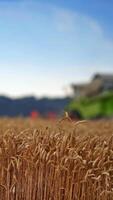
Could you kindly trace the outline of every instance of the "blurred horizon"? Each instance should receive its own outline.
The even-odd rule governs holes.
[[[37,0],[19,0],[21,1],[12,0],[4,1],[0,0],[0,28],[1,26],[0,36],[0,95],[4,95],[13,98],[26,96],[45,97],[64,97],[69,93],[68,88],[71,83],[89,82],[95,73],[113,73],[113,29],[112,25],[113,21],[113,0],[109,1],[103,0],[85,0],[77,1],[73,0],[69,1],[61,0]]]

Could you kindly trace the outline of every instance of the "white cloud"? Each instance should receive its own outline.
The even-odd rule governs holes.
[[[69,41],[71,41],[70,50],[74,51],[78,53],[79,51],[79,56],[81,53],[81,58],[85,60],[83,61],[89,63],[88,58],[91,59],[91,60],[89,64],[104,66],[108,67],[109,66],[113,66],[113,55],[112,57],[113,51],[113,41],[108,38],[107,37],[105,31],[104,33],[104,29],[98,21],[94,19],[89,16],[79,13],[78,12],[65,9],[63,9],[56,7],[58,8],[53,8],[54,23],[55,25],[56,30],[63,33],[65,38],[67,37],[67,41],[64,42],[67,43],[69,49]],[[86,58],[83,56],[86,55]],[[68,35],[66,34],[69,33]]]
[[[87,29],[90,29],[96,33],[98,34],[102,34],[103,32],[101,25],[95,20],[91,18],[88,16],[82,14],[75,11],[53,7],[51,7],[53,10],[55,21],[56,26],[57,30],[66,32],[69,31],[75,30],[76,31],[78,27],[80,27],[82,23],[84,29],[84,25]]]
[[[98,34],[102,35],[103,33],[103,32],[102,28],[98,22],[93,19],[89,17],[84,16],[82,15],[81,19],[82,17],[85,23],[86,21],[87,26],[89,26],[92,30],[93,31],[97,34]]]
[[[55,9],[54,8],[55,18],[56,26],[59,31],[61,31],[65,32],[74,30],[75,16],[75,14],[73,12],[65,10]]]

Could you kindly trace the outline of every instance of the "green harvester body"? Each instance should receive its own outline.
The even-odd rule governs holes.
[[[69,113],[74,112],[72,111],[79,112],[81,116],[81,117],[85,119],[102,118],[112,117],[113,115],[113,92],[108,92],[110,93],[104,93],[100,95],[91,97],[80,97],[75,100],[72,100],[66,108]]]

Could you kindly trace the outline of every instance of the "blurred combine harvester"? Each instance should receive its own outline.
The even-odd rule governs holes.
[[[68,112],[69,112],[71,117],[74,118],[80,118],[78,119],[85,118],[93,119],[96,118],[105,118],[112,117],[113,115],[113,75],[109,74],[96,74],[93,78],[90,83],[85,84],[81,84],[77,85],[73,84],[71,86],[73,90],[73,99],[69,104],[67,108]]]

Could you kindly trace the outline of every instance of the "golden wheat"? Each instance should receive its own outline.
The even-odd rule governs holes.
[[[59,123],[40,120],[18,119],[4,119],[0,120],[0,200],[113,200],[113,129],[113,125],[112,121],[88,122],[84,121],[74,123],[70,120],[67,120],[68,116],[66,114],[66,121],[64,118]]]

